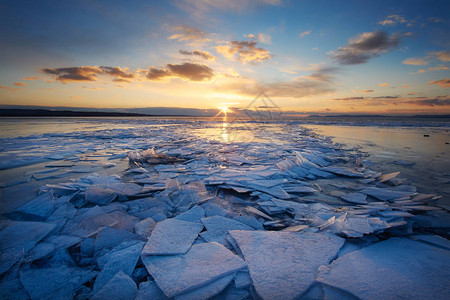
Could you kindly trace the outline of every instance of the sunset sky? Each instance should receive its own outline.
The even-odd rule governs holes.
[[[262,90],[287,114],[347,113],[400,114],[450,114],[450,1],[382,1],[260,0],[100,1],[46,1],[0,0],[0,105],[115,108],[173,107],[209,109],[226,106],[244,109]]]

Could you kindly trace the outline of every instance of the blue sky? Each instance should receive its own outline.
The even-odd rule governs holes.
[[[303,113],[382,113],[390,114],[450,113],[450,99],[448,95],[450,86],[450,36],[449,1],[337,1],[237,0],[223,1],[208,0],[156,1],[17,1],[0,1],[0,63],[0,104],[112,108],[179,107],[209,109],[221,106],[244,107],[263,89],[284,111]]]

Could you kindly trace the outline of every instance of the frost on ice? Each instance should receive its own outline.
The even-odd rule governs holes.
[[[133,299],[259,299],[325,299],[334,298],[363,299],[386,298],[424,298],[443,299],[448,293],[450,250],[448,235],[450,224],[449,208],[439,202],[440,195],[421,193],[397,172],[383,174],[371,169],[358,151],[349,150],[294,123],[278,123],[284,130],[275,132],[260,124],[237,124],[242,127],[251,126],[255,140],[236,142],[221,142],[201,134],[215,124],[182,120],[141,120],[132,127],[3,140],[0,167],[11,178],[1,179],[0,266],[0,298],[44,299],[49,298],[101,299],[110,298]],[[25,171],[17,176],[21,165]]]

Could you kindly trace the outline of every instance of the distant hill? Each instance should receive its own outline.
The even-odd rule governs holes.
[[[134,113],[107,112],[89,111],[80,111],[58,110],[32,109],[0,109],[0,117],[128,117],[149,116],[153,115]]]
[[[411,116],[407,115],[392,116],[384,115],[347,115],[343,114],[345,115],[311,115],[306,118],[450,118],[450,115],[415,115]]]

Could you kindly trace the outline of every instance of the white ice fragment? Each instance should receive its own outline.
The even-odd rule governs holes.
[[[319,281],[347,291],[362,299],[396,299],[400,298],[411,299],[447,299],[450,292],[450,274],[448,270],[450,266],[450,251],[420,242],[404,238],[393,238],[359,250],[351,252],[339,258],[327,267],[322,269],[318,277]]]
[[[308,225],[297,225],[293,226],[287,227],[280,231],[289,232],[296,232],[300,231],[309,227]]]
[[[165,221],[158,222],[144,248],[142,254],[145,255],[168,255],[183,254],[187,252],[198,235],[203,230],[203,224],[196,223],[173,219],[166,219]]]
[[[120,271],[91,298],[93,300],[116,299],[121,300],[134,300],[136,295],[137,289],[135,282],[126,274]]]
[[[173,297],[188,292],[205,285],[215,280],[244,269],[246,265],[244,261],[223,246],[217,243],[205,243],[194,245],[185,255],[163,256],[143,256],[142,260],[148,271],[158,285],[163,291],[167,297]]]
[[[320,265],[327,264],[337,253],[343,244],[345,240],[335,235],[322,233],[321,234],[267,231],[239,231],[230,231],[230,234],[238,246],[248,264],[250,275],[256,291],[261,298],[266,299],[294,299],[304,293],[315,280],[318,269]]]

